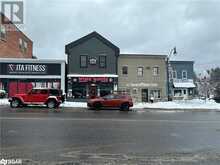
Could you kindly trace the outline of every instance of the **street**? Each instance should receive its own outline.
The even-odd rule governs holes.
[[[127,112],[123,112],[115,110],[109,110],[95,111],[78,108],[71,112],[63,111],[56,113],[49,111],[45,108],[29,107],[15,110],[5,106],[0,106],[1,152],[0,159],[22,159],[23,164],[52,164],[57,164],[61,165],[68,164],[94,164],[98,165],[107,164],[132,164],[179,165],[187,164],[192,165],[206,165],[219,164],[220,160],[220,112],[204,112],[186,111],[178,112],[154,111],[134,110]]]

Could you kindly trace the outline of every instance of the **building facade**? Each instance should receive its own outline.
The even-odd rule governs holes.
[[[166,60],[167,56],[165,55],[152,55],[132,54],[120,54],[118,61],[118,73],[119,77],[118,84],[118,90],[130,94],[135,102],[147,102],[149,101],[151,97],[153,97],[155,101],[164,100],[168,99],[167,98],[167,69]]]
[[[194,97],[196,87],[194,83],[194,61],[170,61],[170,67],[169,80],[171,96],[174,98],[172,99],[181,99],[185,98],[186,99],[190,99]]]
[[[18,58],[20,59],[4,58],[0,58],[0,89],[1,89],[5,90],[8,94],[9,97],[12,96],[17,93],[25,93],[29,90],[35,87],[48,88],[54,88],[61,89],[65,92],[65,61],[63,60],[46,60],[28,59],[24,59]]]
[[[9,23],[2,23],[3,18],[4,19],[8,19],[1,13],[0,14],[0,54],[0,58],[32,58],[33,56],[33,42],[21,31],[11,22],[8,20],[7,22]]]
[[[67,55],[67,64],[68,62],[67,69],[67,95],[69,100],[84,99],[89,98],[87,97],[102,96],[111,93],[117,89],[118,74],[117,73],[117,64],[119,53],[120,52],[119,48],[106,39],[102,36],[96,32],[93,32],[65,46],[65,51]]]

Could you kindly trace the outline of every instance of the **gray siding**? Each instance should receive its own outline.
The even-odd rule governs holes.
[[[182,71],[185,70],[187,71],[187,79],[191,79],[195,78],[193,76],[194,74],[193,63],[194,65],[193,61],[171,61],[171,65],[174,70],[176,70],[177,74],[177,79],[182,79]]]
[[[112,49],[95,37],[93,37],[80,44],[77,45],[69,50],[68,61],[68,73],[71,74],[117,74],[117,56],[115,50]],[[97,59],[97,64],[95,65],[90,65],[88,61],[88,67],[86,68],[80,68],[80,56],[82,55],[88,55],[88,60],[91,56],[92,57]],[[101,55],[106,55],[106,68],[100,68],[99,65],[99,56]]]

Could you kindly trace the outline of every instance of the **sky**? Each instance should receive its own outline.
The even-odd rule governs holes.
[[[95,30],[120,48],[121,53],[165,54],[169,54],[171,49],[176,46],[178,54],[170,59],[175,60],[191,60],[195,61],[195,70],[197,73],[202,72],[209,68],[220,66],[220,58],[219,54],[220,50],[220,0],[130,0],[46,0],[25,0],[25,23],[23,31],[34,41],[34,55],[40,58],[54,58],[65,59],[65,45],[82,37]]]

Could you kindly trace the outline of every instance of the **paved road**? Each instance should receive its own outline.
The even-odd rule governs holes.
[[[0,158],[9,159],[9,158],[22,159],[24,164],[57,164],[61,165],[68,164],[94,164],[99,165],[108,164],[131,164],[180,165],[184,164],[195,165],[213,165],[219,165],[220,159],[220,112],[171,112],[157,111],[145,112],[142,110],[137,110],[128,112],[112,111],[105,110],[99,112],[82,109],[75,109],[75,111],[58,113],[50,112],[43,108],[26,108],[15,110],[2,106],[0,108],[1,146],[1,153]]]

